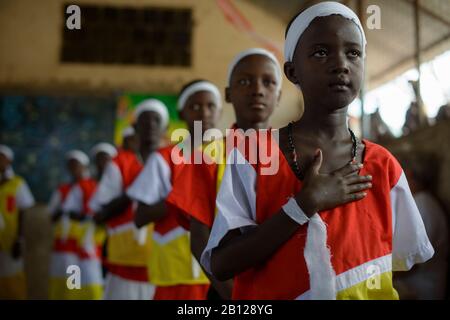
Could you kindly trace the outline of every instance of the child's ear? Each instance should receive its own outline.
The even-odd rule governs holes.
[[[230,89],[231,88],[227,87],[225,89],[225,100],[227,103],[231,103],[230,94]]]
[[[294,84],[298,84],[298,81],[295,75],[295,67],[293,63],[291,62],[285,62],[284,67],[284,72],[289,81],[290,81]]]
[[[281,89],[280,89],[277,99],[277,106],[278,106],[281,99],[282,93]]]

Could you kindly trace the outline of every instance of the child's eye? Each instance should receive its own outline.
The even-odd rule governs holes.
[[[276,81],[275,81],[271,79],[267,79],[263,80],[264,87],[265,86],[267,87],[272,85],[275,86],[277,84]]]
[[[191,107],[192,110],[195,111],[199,111],[201,107],[199,104],[193,104]]]
[[[350,50],[348,53],[349,56],[353,58],[360,57],[362,56],[362,53],[358,50]]]
[[[216,108],[216,104],[212,103],[210,103],[209,102],[208,107],[210,110],[215,110]]]
[[[247,86],[250,85],[250,80],[248,79],[240,79],[239,82],[239,84],[243,86]]]
[[[313,54],[313,56],[317,57],[322,58],[327,56],[327,51],[323,49],[322,49],[315,51]]]

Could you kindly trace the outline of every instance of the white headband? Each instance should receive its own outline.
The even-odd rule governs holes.
[[[117,155],[117,151],[115,147],[112,145],[108,143],[98,143],[92,148],[90,153],[92,157],[93,156],[96,156],[99,152],[103,152],[107,154],[112,158],[116,156]]]
[[[158,113],[161,117],[161,122],[162,128],[166,128],[168,124],[169,120],[169,115],[167,109],[167,108],[161,101],[154,99],[149,99],[142,101],[137,107],[134,113],[134,116],[136,121],[143,112],[152,111]]]
[[[274,62],[276,66],[276,70],[277,84],[279,90],[282,84],[282,75],[280,65],[277,59],[274,54],[273,54],[267,50],[260,48],[254,48],[243,51],[235,56],[229,66],[228,71],[227,80],[228,78],[228,86],[232,85],[231,84],[231,77],[234,70],[238,63],[246,57],[253,55],[260,55],[265,56]]]
[[[134,135],[135,133],[135,131],[133,127],[131,126],[129,126],[123,130],[122,134],[122,138],[126,138]]]
[[[72,150],[66,153],[66,160],[76,160],[82,164],[84,166],[88,166],[89,164],[89,159],[87,155],[83,152],[79,150]]]
[[[363,56],[365,56],[365,48],[367,43],[364,30],[358,17],[351,9],[341,3],[329,1],[319,3],[310,7],[297,16],[290,26],[286,36],[284,53],[286,61],[290,62],[292,61],[297,44],[301,36],[315,18],[328,16],[336,14],[353,21],[358,27],[361,33],[363,40]]]
[[[12,149],[5,145],[0,145],[0,153],[4,155],[8,160],[12,162],[14,159],[14,154],[12,150]]]
[[[187,101],[192,95],[198,92],[205,91],[212,93],[214,96],[217,107],[220,108],[222,107],[222,103],[221,96],[219,89],[213,84],[209,82],[205,81],[201,81],[193,84],[189,86],[184,90],[183,91],[178,100],[178,111],[180,111],[184,108]]]

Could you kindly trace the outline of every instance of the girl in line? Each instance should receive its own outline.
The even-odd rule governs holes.
[[[161,149],[156,152],[148,159],[142,172],[128,190],[127,194],[138,202],[135,220],[136,226],[141,227],[149,223],[154,223],[154,231],[152,239],[152,254],[150,258],[150,269],[152,273],[152,281],[156,286],[154,300],[205,300],[209,285],[208,279],[202,271],[198,263],[191,253],[189,241],[190,237],[189,233],[180,222],[176,208],[167,205],[166,199],[172,188],[177,184],[186,184],[178,178],[184,167],[183,162],[177,163],[176,159],[179,155],[201,147],[202,139],[195,139],[195,121],[202,121],[202,136],[209,129],[214,128],[219,118],[221,110],[221,96],[216,86],[208,81],[201,80],[189,83],[181,90],[178,102],[178,110],[181,118],[186,121],[190,136],[177,145],[172,145]]]
[[[347,125],[347,106],[357,97],[363,77],[366,41],[363,29],[355,13],[338,2],[322,2],[307,9],[294,18],[286,33],[284,70],[288,79],[302,90],[305,108],[302,118],[281,129],[272,131],[271,138],[258,146],[271,151],[272,161],[279,161],[279,170],[274,174],[265,174],[265,163],[249,164],[247,156],[237,148],[229,155],[229,162],[244,161],[227,167],[217,200],[218,215],[215,219],[210,238],[201,260],[204,267],[220,280],[234,278],[233,299],[399,299],[392,281],[392,272],[408,270],[415,264],[429,260],[434,252],[426,234],[422,220],[410,192],[403,170],[395,159],[386,149],[367,140],[358,141]]]
[[[261,48],[253,48],[239,53],[230,64],[228,72],[228,86],[225,91],[227,102],[233,105],[236,118],[236,122],[232,127],[232,133],[226,139],[234,140],[235,132],[239,140],[239,129],[246,130],[265,130],[269,128],[269,120],[279,102],[282,82],[281,71],[277,60],[273,54]],[[180,175],[180,179],[184,183],[176,183],[173,188],[167,200],[172,205],[178,208],[182,214],[188,218],[189,222],[188,226],[191,233],[191,249],[198,262],[207,243],[216,212],[216,196],[220,186],[226,162],[226,153],[223,151],[218,161],[187,165]],[[231,295],[232,281],[221,282],[210,275],[212,286],[209,292],[209,299],[229,299]],[[226,143],[223,139],[218,149],[224,151]],[[187,196],[186,190],[191,191]]]

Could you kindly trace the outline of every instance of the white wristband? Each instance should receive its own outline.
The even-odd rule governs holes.
[[[296,201],[293,197],[290,197],[288,201],[282,208],[285,213],[291,218],[299,224],[302,225],[306,223],[310,220],[299,206]]]

